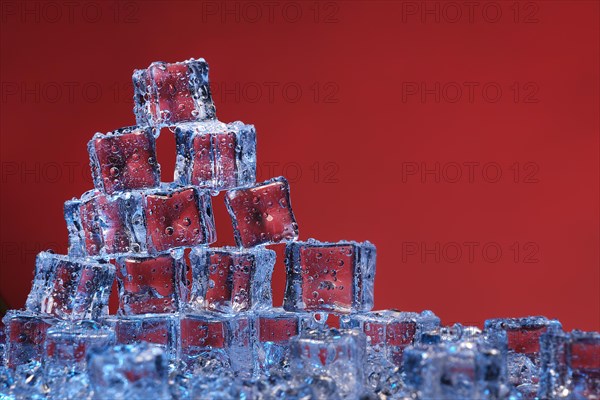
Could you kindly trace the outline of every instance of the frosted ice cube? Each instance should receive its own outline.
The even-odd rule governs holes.
[[[345,313],[371,310],[374,302],[374,285],[376,250],[374,245],[367,241],[362,243],[343,241],[331,243],[311,239],[306,242],[292,242],[287,244],[285,259],[287,274],[286,292],[284,300],[284,308],[289,311],[315,311]]]

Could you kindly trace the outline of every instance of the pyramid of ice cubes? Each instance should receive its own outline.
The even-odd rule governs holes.
[[[71,399],[358,399],[435,399],[600,398],[600,334],[592,332],[563,333],[559,322],[541,317],[487,320],[483,332],[475,327],[443,326],[431,310],[419,313],[391,310],[373,311],[376,250],[371,242],[321,242],[314,239],[299,241],[299,228],[291,206],[290,187],[284,176],[256,183],[256,132],[253,125],[218,121],[210,90],[207,62],[200,58],[177,63],[154,62],[149,68],[133,72],[136,125],[94,135],[88,145],[94,189],[66,202],[64,208],[69,237],[69,255],[41,252],[36,259],[35,278],[24,310],[10,310],[4,318],[6,343],[1,345],[0,398]],[[210,247],[217,240],[211,197],[224,190],[226,206],[231,217],[237,247]],[[175,134],[177,149],[175,176],[172,183],[162,183],[155,144],[164,126]],[[285,243],[286,289],[283,307],[273,307],[271,282],[277,254],[265,246]],[[119,307],[112,316],[107,309],[113,280],[117,279]],[[327,324],[327,315],[339,316],[339,330]]]

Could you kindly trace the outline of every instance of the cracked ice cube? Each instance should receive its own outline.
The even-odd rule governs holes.
[[[215,110],[210,91],[208,76],[209,67],[205,60],[200,58],[175,63],[153,62],[146,70],[134,70],[133,77],[134,95],[136,123],[143,126],[171,126],[182,122],[193,121],[198,121],[215,118]]]
[[[340,327],[348,329],[358,329],[366,334],[368,355],[374,363],[379,364],[385,360],[399,367],[402,367],[402,356],[405,348],[419,342],[422,334],[433,330],[439,327],[440,319],[430,311],[425,311],[421,313],[407,312],[401,312],[394,310],[385,310],[365,313],[351,314],[340,319]]]
[[[122,345],[90,351],[88,358],[88,367],[90,383],[94,391],[94,399],[100,400],[109,399],[119,400],[142,399],[169,399],[168,386],[168,369],[167,358],[162,348],[145,343],[133,345]]]
[[[215,373],[231,371],[247,375],[251,374],[251,352],[250,342],[251,338],[250,323],[248,317],[244,315],[234,316],[208,312],[193,314],[185,314],[180,320],[181,340],[179,350],[179,357],[183,364],[186,371],[193,373]]]
[[[7,339],[5,351],[5,359],[7,367],[13,368],[34,362],[40,362],[44,356],[44,344],[48,328],[59,321],[47,315],[37,314],[29,311],[9,310],[2,320],[5,328]]]
[[[264,248],[242,249],[229,247],[217,248],[209,248],[200,246],[192,249],[190,256],[193,279],[190,305],[195,309],[205,308],[225,312],[238,312],[253,309],[272,307],[271,277],[275,262],[275,252]]]
[[[227,124],[217,121],[193,123],[178,125],[176,129],[177,159],[175,174],[175,181],[182,185],[192,185],[213,190],[222,190],[251,185],[256,181],[256,133],[253,125],[246,125],[239,121]]]
[[[44,371],[53,398],[70,399],[78,399],[85,398],[89,389],[89,381],[87,375],[87,366],[86,355],[91,349],[102,348],[114,344],[114,332],[94,321],[84,320],[76,323],[68,322],[63,322],[49,328],[46,333]]]
[[[562,398],[585,399],[600,399],[600,334],[596,332],[573,331],[568,333],[555,329],[550,329],[540,336],[540,357],[541,361],[540,374],[540,387],[539,394],[540,398],[558,399]]]
[[[259,245],[276,243],[284,241],[292,241],[298,239],[298,227],[290,203],[289,185],[285,177],[278,177],[248,188],[228,190],[225,197],[226,206],[233,222],[235,239],[238,246],[245,247],[253,247]]]
[[[41,252],[36,259],[36,272],[33,286],[26,303],[26,307],[30,311],[53,315],[65,319],[93,319],[108,313],[108,302],[116,270],[112,264],[88,259],[82,259],[59,255],[48,252]]]
[[[178,330],[179,326],[177,316],[170,314],[145,314],[143,315],[121,316],[110,316],[104,319],[103,323],[111,328],[115,331],[117,343],[127,345],[138,344],[143,342],[154,344],[161,347],[170,360],[175,359],[177,350],[178,340]]]
[[[341,397],[352,398],[359,398],[363,391],[366,339],[364,334],[356,330],[342,330],[332,329],[330,330],[316,330],[304,332],[300,335],[291,339],[290,349],[291,359],[291,369],[293,373],[302,376],[325,376],[331,378],[335,383]]]
[[[341,241],[336,243],[321,242],[311,239],[306,242],[287,243],[285,259],[287,274],[286,292],[284,300],[284,308],[289,311],[315,311],[346,313],[371,310],[373,306],[376,249],[374,245],[367,241],[362,243]]]
[[[504,364],[503,351],[492,346],[484,340],[471,338],[467,340],[460,340],[456,342],[442,342],[435,345],[417,345],[406,348],[404,352],[404,369],[406,376],[405,380],[407,387],[416,392],[419,399],[426,400],[449,399],[496,399],[500,396],[503,378]]]
[[[258,372],[267,374],[284,372],[289,365],[290,339],[306,330],[315,326],[312,314],[297,313],[287,312],[281,308],[273,308],[272,310],[256,312],[253,318],[253,330],[255,339],[254,344],[254,361],[255,367]]]
[[[96,188],[108,194],[136,189],[157,187],[160,182],[160,166],[156,160],[155,137],[155,130],[151,128],[135,127],[121,128],[107,134],[97,133],[88,144],[88,148],[93,179]]]
[[[119,314],[128,315],[154,313],[174,313],[178,311],[180,306],[184,304],[187,298],[186,275],[187,268],[183,251],[175,251],[152,257],[134,256],[117,258],[117,280],[119,288]]]
[[[213,243],[216,239],[216,232],[212,210],[212,204],[209,194],[191,187],[186,187],[177,189],[159,189],[143,192],[144,214],[145,219],[148,251],[152,253],[162,252],[177,247],[188,247],[196,245]]]

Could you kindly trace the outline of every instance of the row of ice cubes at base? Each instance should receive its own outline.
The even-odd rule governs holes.
[[[215,248],[198,246],[191,248],[188,262],[183,248],[153,256],[136,256],[118,257],[113,264],[101,259],[75,258],[42,251],[36,259],[35,277],[26,304],[27,310],[56,316],[67,319],[97,318],[108,313],[108,301],[115,275],[118,283],[119,313],[127,315],[151,313],[170,313],[183,310],[198,310],[207,309],[228,313],[273,307],[271,281],[276,255],[274,251],[261,247],[242,249],[229,247]],[[334,243],[321,242],[311,239],[305,242],[291,242],[286,245],[285,256],[287,278],[284,308],[290,311],[335,312],[369,311],[373,308],[376,248],[371,243],[342,241]],[[188,268],[191,268],[191,289],[187,284]]]
[[[175,134],[177,153],[174,182],[180,185],[192,185],[215,192],[222,190],[248,186],[256,181],[256,133],[253,125],[246,125],[239,121],[226,124],[217,120],[200,122],[181,124],[172,128]],[[160,166],[157,161],[156,141],[161,130],[151,127],[131,126],[105,133],[97,133],[88,143],[91,170],[95,189],[108,195],[135,190],[158,188],[160,183]]]
[[[67,201],[64,208],[69,236],[69,254],[73,256],[101,256],[105,257],[132,254],[155,254],[176,248],[215,243],[216,239],[216,230],[212,208],[212,202],[209,193],[194,186],[179,186],[165,184],[159,188],[108,195],[93,190],[86,193],[81,198]],[[224,199],[233,224],[236,245],[246,248],[297,240],[299,236],[298,227],[291,207],[289,185],[285,177],[277,177],[251,187],[228,190]]]
[[[326,378],[335,389],[328,394],[352,399],[369,392],[394,398],[449,399],[467,399],[534,398],[539,391],[541,399],[595,399],[598,394],[600,337],[599,333],[563,333],[558,322],[539,317],[505,320],[488,320],[484,333],[473,327],[439,327],[439,320],[430,311],[420,314],[385,311],[344,316],[341,320],[342,330],[299,330],[300,335],[294,339],[290,331],[290,319],[307,327],[316,327],[310,315],[287,313],[281,310],[274,310],[269,313],[256,314],[252,323],[243,323],[247,315],[227,316],[219,314],[184,315],[180,323],[181,337],[177,345],[167,339],[169,335],[159,329],[176,330],[176,316],[109,317],[108,321],[123,320],[127,329],[116,329],[121,341],[128,343],[146,340],[161,343],[163,364],[159,369],[166,381],[167,360],[173,361],[177,354],[188,377],[196,375],[223,375],[231,383],[234,375],[247,376],[255,365],[258,371],[276,376],[291,372],[295,377],[302,376]],[[115,371],[114,361],[121,367],[123,362],[115,352],[146,351],[132,348],[100,350],[104,355],[96,366],[103,379],[99,384],[103,392],[111,389],[105,381],[122,383],[135,392],[148,387],[163,386],[162,380],[154,378],[140,387],[115,374],[127,374],[122,370]],[[240,333],[251,326],[255,327],[252,339]],[[201,328],[204,334],[187,336]],[[123,386],[114,389],[123,393]],[[77,346],[66,347],[73,351]]]
[[[99,347],[92,353],[89,373],[97,392],[104,394],[113,390],[127,392],[120,384],[130,385],[135,399],[145,392],[134,392],[161,384],[160,374],[166,380],[167,364],[188,376],[227,375],[232,381],[234,376],[243,378],[285,374],[316,376],[324,375],[333,382],[337,394],[347,397],[361,392],[363,387],[363,369],[366,342],[365,335],[358,330],[326,330],[323,317],[318,321],[313,314],[284,312],[281,308],[268,311],[230,315],[207,313],[176,315],[149,315],[122,317],[108,316],[101,319],[101,324],[89,321],[63,322],[26,312],[10,312],[4,319],[9,340],[7,348],[7,364],[13,368],[35,368],[36,363],[42,362],[48,381],[52,381],[54,391],[72,390],[68,382],[73,376],[79,386],[86,370],[85,355],[91,347]],[[115,350],[108,346],[116,341],[120,343],[133,344],[144,342],[153,343],[161,348],[160,354],[148,361],[153,373],[150,380],[140,388],[137,379],[142,371],[146,371],[149,366],[127,365],[127,354],[146,350],[121,347]],[[379,318],[386,317],[417,328],[406,332],[411,338],[403,338],[402,342],[411,343],[422,330],[439,325],[439,320],[430,311],[419,314],[388,311],[375,315]]]

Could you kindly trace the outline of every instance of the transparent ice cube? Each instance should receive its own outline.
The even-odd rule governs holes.
[[[135,70],[133,74],[134,98],[134,111],[138,125],[147,126],[171,126],[181,122],[211,119],[215,117],[215,110],[210,91],[208,76],[208,65],[203,58],[174,63],[154,62],[145,70]]]
[[[271,277],[275,262],[275,252],[262,247],[250,249],[242,249],[230,247],[214,248],[200,246],[192,248],[190,256],[193,280],[191,293],[190,308],[198,310],[203,308],[225,312],[237,312],[260,309],[272,308]]]
[[[205,122],[181,124],[176,127],[177,162],[175,172],[175,181],[182,185],[193,185],[215,191],[247,186],[253,184],[256,178],[256,133],[253,125],[246,125],[238,121],[227,124],[214,120]]]
[[[344,313],[372,310],[374,302],[374,285],[376,250],[374,245],[369,242],[362,243],[343,241],[332,243],[311,239],[306,242],[292,242],[287,244],[285,259],[287,273],[286,290],[284,301],[284,308],[289,311],[333,312]]]

